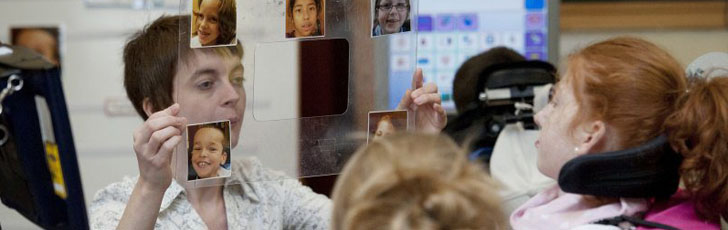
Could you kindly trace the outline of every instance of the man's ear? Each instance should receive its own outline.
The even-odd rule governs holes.
[[[154,113],[154,107],[151,102],[149,98],[148,97],[143,99],[142,106],[144,111],[148,118],[149,117]]]
[[[586,154],[587,153],[600,152],[604,150],[605,146],[607,129],[606,125],[602,120],[597,120],[588,122],[582,126],[577,130],[577,147],[576,151],[578,155]]]

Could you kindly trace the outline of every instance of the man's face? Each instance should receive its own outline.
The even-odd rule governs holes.
[[[236,147],[238,140],[244,115],[246,96],[243,86],[243,68],[240,58],[232,56],[224,57],[214,52],[205,52],[194,50],[187,62],[182,63],[175,77],[173,96],[176,102],[180,104],[180,111],[179,116],[187,117],[189,124],[225,120],[231,120],[231,147]]]
[[[221,2],[218,0],[202,0],[196,22],[197,24],[197,34],[201,44],[204,46],[209,45],[215,45],[216,41],[220,34],[219,23],[219,10]]]
[[[317,29],[318,10],[314,0],[296,0],[292,10],[292,16],[295,29],[295,37],[300,37],[311,36]]]
[[[227,159],[227,154],[224,150],[224,135],[222,131],[217,128],[202,128],[197,131],[194,137],[193,146],[192,144],[191,162],[195,171],[200,178],[205,178],[216,177],[221,166],[221,165],[225,163]]]
[[[399,32],[406,20],[408,19],[409,9],[408,0],[382,0],[377,7],[377,19],[380,26],[382,30],[383,34],[388,34],[395,33]]]

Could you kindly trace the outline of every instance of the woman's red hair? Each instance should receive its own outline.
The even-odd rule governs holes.
[[[728,79],[697,80],[689,86],[688,81],[680,64],[668,53],[654,44],[638,38],[618,37],[591,45],[569,56],[569,63],[566,80],[573,87],[581,115],[572,123],[574,127],[588,120],[600,120],[606,123],[613,134],[610,141],[616,148],[623,149],[638,146],[663,133],[667,132],[673,145],[685,158],[680,170],[686,189],[694,195],[698,213],[706,219],[716,219],[719,213],[727,217],[728,199],[728,137],[725,133],[728,129]]]

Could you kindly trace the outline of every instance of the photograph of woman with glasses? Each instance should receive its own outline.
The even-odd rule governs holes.
[[[377,36],[397,33],[410,31],[410,7],[409,0],[373,0],[373,13],[374,17],[372,31],[372,36]]]

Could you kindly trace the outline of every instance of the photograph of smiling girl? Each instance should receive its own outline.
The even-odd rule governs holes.
[[[367,143],[380,139],[395,133],[406,131],[408,130],[408,115],[406,110],[394,110],[390,111],[375,111],[369,112],[368,121],[368,132]]]
[[[231,175],[230,134],[230,121],[220,121],[216,122],[187,125],[188,143],[187,148],[188,154],[188,181],[211,178],[228,177]]]
[[[192,9],[190,41],[190,47],[194,48],[237,45],[236,32],[236,0],[192,0]]]
[[[411,6],[409,0],[372,0],[372,13],[373,17],[372,30],[372,37],[373,37],[411,31],[411,17],[410,13]]]
[[[325,0],[286,0],[285,34],[286,38],[317,37],[321,37],[325,35],[324,31],[325,25]]]

